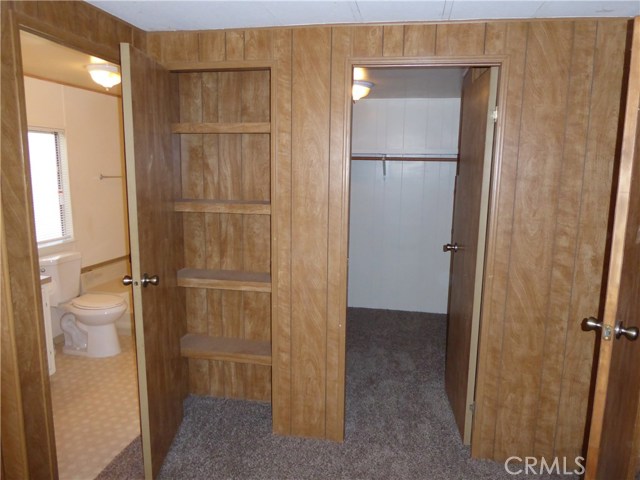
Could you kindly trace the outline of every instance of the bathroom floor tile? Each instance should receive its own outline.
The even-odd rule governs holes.
[[[119,336],[123,353],[113,357],[99,359],[62,354],[62,345],[56,346],[56,373],[50,377],[59,473],[60,480],[93,480],[106,465],[140,433],[138,394],[134,347],[132,337]]]

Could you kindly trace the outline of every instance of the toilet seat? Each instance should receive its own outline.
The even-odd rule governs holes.
[[[85,294],[75,298],[71,302],[74,307],[87,310],[103,310],[117,307],[125,303],[121,297],[115,295],[103,294],[93,294]]]

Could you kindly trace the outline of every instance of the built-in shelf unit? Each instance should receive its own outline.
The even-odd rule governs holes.
[[[171,127],[179,143],[182,180],[182,198],[175,200],[173,210],[182,216],[184,236],[184,267],[177,272],[179,286],[186,289],[187,313],[187,333],[181,340],[181,353],[189,361],[189,381],[191,393],[269,401],[271,393],[271,277],[272,117],[271,65],[246,61],[242,62],[167,65],[176,77],[179,96],[179,118]]]

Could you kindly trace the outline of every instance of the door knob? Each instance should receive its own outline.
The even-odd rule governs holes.
[[[615,335],[617,339],[624,335],[627,339],[631,341],[635,341],[638,337],[640,332],[638,327],[629,327],[625,328],[621,320],[615,328]]]
[[[159,283],[159,279],[158,275],[154,275],[150,277],[149,277],[147,273],[144,273],[140,282],[143,287],[147,287],[149,284],[152,285],[157,286]]]
[[[122,284],[125,286],[128,286],[133,284],[134,283],[132,277],[129,275],[125,275],[122,280]]]
[[[594,317],[583,318],[582,325],[582,329],[585,331],[595,331],[602,330],[602,340],[609,341],[612,337],[613,329],[610,325],[606,325],[601,321]]]
[[[584,318],[582,322],[582,329],[586,331],[596,331],[601,329],[603,325],[602,321],[600,321],[594,317],[587,317],[589,318]]]
[[[456,253],[459,249],[459,247],[457,243],[452,244],[448,243],[444,245],[443,246],[443,252],[447,252],[451,251],[454,253]]]

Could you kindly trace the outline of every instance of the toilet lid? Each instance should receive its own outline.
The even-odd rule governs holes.
[[[84,294],[72,300],[72,304],[77,308],[90,309],[107,309],[121,305],[124,301],[122,298],[114,295],[104,294]]]

